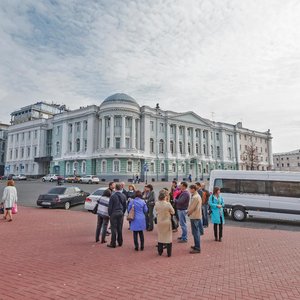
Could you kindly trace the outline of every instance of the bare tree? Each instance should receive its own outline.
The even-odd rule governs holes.
[[[260,161],[259,159],[261,154],[259,154],[257,148],[254,143],[249,144],[251,145],[247,145],[247,147],[245,151],[243,153],[241,157],[241,159],[246,167],[247,170],[257,170],[260,165]]]

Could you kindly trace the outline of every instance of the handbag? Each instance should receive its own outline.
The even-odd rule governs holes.
[[[178,220],[176,216],[174,215],[171,216],[172,230],[176,230],[179,226]]]
[[[17,203],[14,203],[13,207],[12,208],[12,214],[17,214],[18,210],[17,207]]]
[[[128,214],[127,219],[129,222],[133,221],[135,217],[135,215],[134,202]]]
[[[100,202],[101,196],[100,198],[97,202],[97,203],[92,211],[93,214],[97,214],[98,210],[99,200]]]

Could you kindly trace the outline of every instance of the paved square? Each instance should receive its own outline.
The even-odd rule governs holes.
[[[156,247],[156,232],[145,233],[145,252],[134,252],[131,232],[124,225],[124,244],[122,248],[110,249],[103,245],[94,243],[96,216],[86,212],[29,208],[21,207],[12,224],[0,220],[0,232],[1,280],[0,299],[149,299],[300,299],[300,232],[294,232],[244,228],[225,226],[224,241],[220,243],[213,240],[212,226],[207,230],[202,240],[202,254],[190,255],[188,250],[192,244],[191,236],[188,244],[176,244],[178,234],[174,234],[173,254],[171,258],[157,256]]]

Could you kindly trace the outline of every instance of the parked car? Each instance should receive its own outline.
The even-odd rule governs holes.
[[[86,203],[85,202],[85,200],[88,195],[89,197],[89,193],[82,191],[79,187],[73,186],[56,186],[48,191],[48,193],[40,195],[38,198],[37,203],[38,206],[46,207],[51,208],[64,208],[67,210],[73,205]]]
[[[59,175],[53,174],[49,174],[45,176],[42,178],[43,183],[44,182],[48,181],[50,182],[57,181],[57,179]]]
[[[98,184],[100,181],[98,177],[93,175],[87,175],[82,177],[81,177],[80,181],[81,183],[85,183],[94,184],[92,183]]]
[[[27,180],[27,179],[26,175],[22,174],[17,174],[19,175],[15,175],[11,178],[14,180],[20,181],[23,180]]]
[[[89,195],[85,200],[84,208],[89,211],[91,211],[95,208],[95,204],[96,206],[98,200],[100,199],[104,192],[107,188],[103,187],[101,187]]]
[[[65,177],[65,182],[72,183],[79,183],[81,178],[80,176],[76,175],[69,175]]]

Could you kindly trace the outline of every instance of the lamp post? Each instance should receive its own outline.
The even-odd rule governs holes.
[[[159,103],[157,103],[156,106],[155,110],[156,112],[156,181],[158,181],[159,175],[159,149],[160,151],[159,147],[160,145],[158,135],[158,117],[162,115],[160,109]]]

